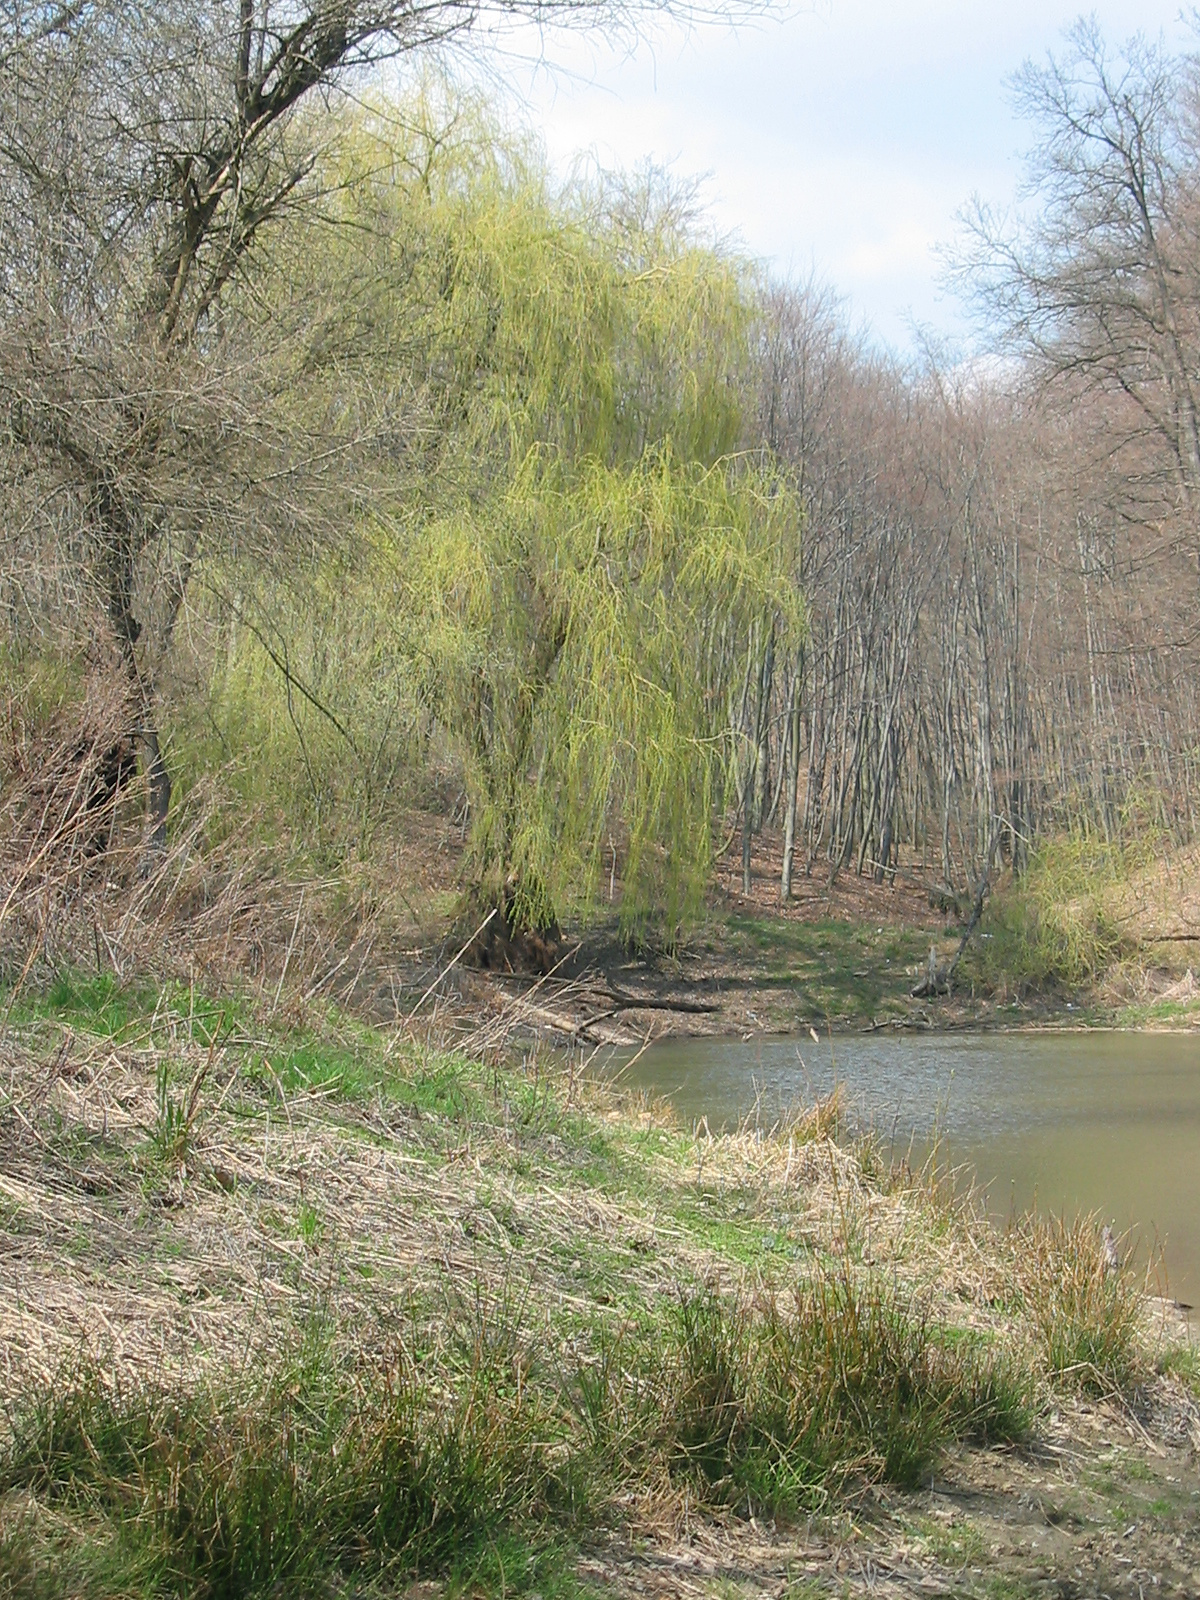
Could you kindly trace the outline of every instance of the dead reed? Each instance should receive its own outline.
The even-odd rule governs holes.
[[[1094,1217],[1062,1218],[1030,1216],[1021,1220],[1009,1234],[1013,1270],[1035,1335],[1041,1363],[1054,1380],[1093,1394],[1112,1397],[1126,1393],[1145,1363],[1142,1339],[1146,1317],[1144,1290],[1133,1272],[1120,1270],[1106,1255],[1100,1222]]]
[[[219,772],[175,797],[168,845],[154,848],[145,823],[145,782],[137,770],[134,709],[123,673],[95,672],[84,695],[49,714],[10,694],[4,707],[0,775],[0,967],[10,1003],[28,981],[43,989],[64,969],[90,968],[123,984],[162,980],[201,981],[220,989],[248,990],[270,1008],[389,993],[385,1015],[403,1010],[403,986],[380,953],[407,914],[390,902],[368,869],[319,873],[290,861],[291,846],[259,818],[241,815],[234,826]]]

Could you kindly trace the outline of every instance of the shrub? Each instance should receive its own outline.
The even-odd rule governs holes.
[[[1132,850],[1079,829],[1046,842],[1033,852],[1027,870],[999,891],[988,906],[980,936],[964,956],[962,974],[988,988],[1039,989],[1059,985],[1072,990],[1097,977],[1122,954],[1124,938],[1113,908],[1114,896],[1136,863]]]

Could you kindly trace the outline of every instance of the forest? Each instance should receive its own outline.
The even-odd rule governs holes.
[[[1014,84],[1029,136],[1026,184],[1011,215],[971,203],[944,267],[977,332],[959,348],[924,331],[905,354],[884,347],[828,282],[784,277],[719,232],[693,184],[670,170],[559,166],[498,78],[493,30],[516,23],[628,34],[683,9],[623,0],[0,0],[0,1599],[317,1596],[561,1600],[617,1595],[1007,1594],[1099,1594],[1142,1579],[1183,1595],[1199,1568],[1200,1369],[1185,1305],[1102,1217],[1016,1210],[1001,1227],[934,1131],[927,1149],[856,1117],[841,1086],[720,1131],[618,1081],[663,1030],[821,1043],[833,1029],[926,1029],[1005,1020],[1178,1021],[1195,997],[1200,726],[1200,57],[1137,39],[1119,48],[1087,21]],[[592,1069],[601,1045],[627,1049],[615,1081]]]
[[[783,831],[781,898],[797,873],[889,875],[914,858],[960,896],[1005,863],[1021,873],[1049,839],[1107,851],[1148,838],[1186,846],[1195,827],[1194,595],[1200,444],[1192,346],[1197,335],[1195,67],[1141,45],[1119,58],[1084,24],[1060,63],[1028,71],[1020,87],[1033,138],[1028,217],[1010,224],[977,206],[949,264],[987,339],[971,357],[931,345],[903,361],[856,332],[831,287],[778,281],[716,238],[685,185],[658,172],[552,174],[533,134],[429,65],[398,99],[344,98],[316,107],[282,33],[251,117],[241,65],[226,82],[219,30],[197,77],[187,20],[113,11],[129,60],[100,59],[106,12],[87,7],[79,19],[6,24],[5,296],[0,356],[7,511],[1,584],[10,721],[93,701],[91,797],[141,780],[151,844],[160,848],[199,784],[218,776],[232,816],[252,811],[332,863],[396,828],[429,781],[456,785],[467,838],[466,901],[501,903],[509,926],[542,931],[590,908],[615,873],[625,936],[674,940],[701,905],[714,854],[736,828],[747,882],[761,829]],[[360,43],[330,38],[327,77],[385,49],[366,21]]]

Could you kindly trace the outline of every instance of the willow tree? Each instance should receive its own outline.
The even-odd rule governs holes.
[[[364,131],[358,157],[371,173],[372,318],[428,330],[423,359],[438,370],[444,403],[434,435],[412,446],[430,462],[423,488],[373,516],[373,552],[362,593],[393,616],[395,651],[461,760],[472,819],[466,890],[469,916],[497,912],[492,929],[510,943],[554,928],[563,908],[593,903],[611,851],[622,853],[622,925],[633,936],[660,919],[670,936],[698,900],[712,856],[713,823],[725,799],[732,691],[751,628],[768,613],[786,640],[803,627],[795,579],[799,518],[796,500],[764,456],[742,450],[756,286],[746,266],[698,234],[686,199],[653,179],[596,178],[556,188],[531,150],[491,137],[441,140],[421,126],[399,152],[378,129]]]
[[[362,428],[337,427],[335,440],[293,439],[262,423],[299,363],[272,348],[304,328],[304,316],[286,315],[264,329],[262,306],[287,299],[270,275],[272,240],[298,215],[322,212],[322,157],[335,124],[330,103],[358,92],[383,61],[418,61],[514,20],[610,27],[628,25],[660,0],[209,0],[77,0],[56,4],[0,3],[0,466],[6,499],[57,550],[75,556],[104,612],[136,695],[155,840],[163,838],[172,785],[159,736],[158,681],[191,577],[212,552],[254,543],[267,553],[343,466],[339,487],[350,502],[363,463],[358,441],[387,431],[387,417],[369,416]],[[345,404],[326,420],[339,423],[358,414]]]
[[[632,464],[570,463],[558,452],[534,450],[485,514],[464,513],[426,528],[405,550],[402,613],[417,626],[406,645],[423,672],[428,699],[460,750],[473,816],[471,863],[472,912],[499,909],[504,937],[553,929],[561,908],[593,904],[615,835],[623,841],[621,925],[631,937],[658,923],[671,935],[698,904],[712,859],[712,829],[726,773],[731,636],[744,635],[765,607],[779,613],[795,633],[803,620],[787,557],[797,529],[794,500],[773,478],[746,461],[686,462],[664,443]]]

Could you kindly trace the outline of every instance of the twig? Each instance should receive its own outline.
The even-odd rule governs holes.
[[[270,1014],[274,1015],[278,1005],[282,989],[287,973],[302,911],[304,895],[304,890],[302,887],[292,931],[287,948],[279,981]]]
[[[44,942],[46,933],[46,921],[44,917],[37,936],[31,949],[17,981],[12,990],[3,1020],[3,1025],[7,1027],[13,1009],[20,994],[31,969]]]
[[[493,907],[481,923],[448,964],[434,979],[405,1019],[405,1024],[410,1023],[425,1002],[474,942],[479,935],[489,924],[497,913],[498,907]]]

